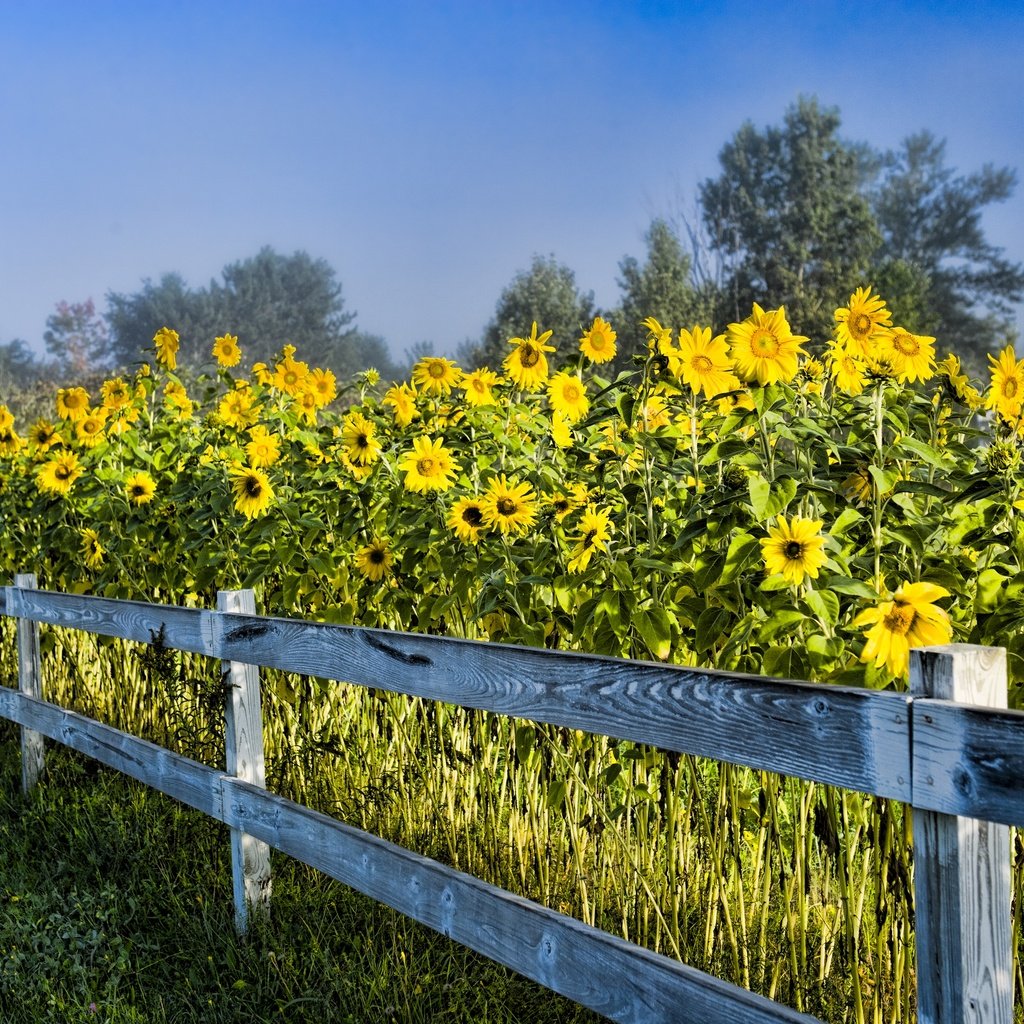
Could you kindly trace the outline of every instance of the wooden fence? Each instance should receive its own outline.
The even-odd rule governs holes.
[[[814,1019],[265,791],[257,665],[344,681],[629,740],[892,798],[914,807],[918,1020],[930,1024],[1012,1024],[1009,824],[1024,824],[1024,714],[1006,710],[1006,651],[958,644],[912,652],[911,693],[879,692],[567,653],[254,615],[251,591],[223,592],[214,611],[39,591],[31,574],[0,590],[0,615],[17,618],[18,690],[0,686],[0,715],[22,726],[23,783],[33,786],[43,765],[43,736],[76,749],[231,826],[236,922],[244,930],[248,914],[265,911],[270,892],[269,847],[284,852],[614,1021],[761,1024]],[[226,772],[214,769],[44,701],[40,689],[39,622],[163,646],[222,659],[228,684]]]

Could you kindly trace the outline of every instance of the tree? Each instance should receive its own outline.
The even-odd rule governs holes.
[[[814,99],[801,98],[785,115],[783,125],[759,131],[746,122],[719,154],[722,173],[718,178],[706,180],[700,188],[700,199],[710,243],[726,264],[726,293],[720,317],[726,320],[743,319],[754,301],[776,307],[783,304],[795,331],[818,339],[831,333],[834,311],[864,279],[881,239],[868,201],[861,189],[861,165],[856,148],[839,139],[840,116],[834,108],[821,108]]]
[[[691,327],[698,322],[709,323],[714,313],[714,297],[694,284],[692,261],[685,251],[676,232],[664,219],[654,218],[644,236],[648,254],[642,266],[635,257],[625,257],[619,264],[621,277],[618,282],[622,295],[620,307],[610,315],[618,337],[618,351],[614,369],[628,368],[634,355],[645,351],[647,330],[639,325],[643,319],[652,316],[667,327]]]
[[[1016,184],[1015,171],[986,164],[977,172],[963,176],[946,166],[945,141],[936,139],[930,132],[922,131],[905,139],[900,149],[880,155],[877,177],[869,196],[882,234],[877,287],[890,302],[895,315],[906,318],[896,297],[887,291],[892,268],[902,269],[903,276],[916,275],[916,293],[912,297],[929,318],[919,326],[965,356],[977,373],[985,369],[984,353],[994,350],[1012,330],[1012,304],[1024,299],[1024,266],[1009,261],[985,239],[981,218],[984,207],[1011,198]]]
[[[529,334],[533,321],[537,322],[539,331],[552,330],[552,343],[562,346],[564,351],[573,346],[595,316],[593,292],[581,293],[576,285],[574,272],[550,255],[534,257],[529,271],[520,271],[499,298],[493,319],[486,326],[479,346],[460,348],[459,356],[465,366],[500,366],[509,351],[508,339]]]
[[[51,356],[63,370],[79,376],[101,368],[110,362],[110,342],[108,329],[101,316],[97,313],[93,301],[90,297],[83,303],[58,302],[54,313],[47,318],[44,341]]]

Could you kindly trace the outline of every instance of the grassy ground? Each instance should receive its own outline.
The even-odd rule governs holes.
[[[66,750],[50,750],[44,783],[27,799],[20,794],[20,764],[16,729],[0,722],[0,1024],[161,1024],[291,1022],[464,1022],[585,1024],[599,1018],[283,856],[274,854],[272,921],[243,940],[233,934],[228,836],[225,827]]]

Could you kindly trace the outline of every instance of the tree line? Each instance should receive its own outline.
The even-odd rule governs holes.
[[[989,205],[1010,199],[1016,186],[1016,171],[987,164],[966,175],[947,165],[945,143],[926,130],[908,137],[896,151],[883,151],[842,138],[840,112],[803,97],[787,110],[781,124],[760,128],[745,122],[719,152],[720,174],[699,184],[694,215],[656,217],[646,230],[644,259],[626,255],[619,264],[619,302],[613,309],[597,309],[592,293],[578,287],[574,271],[553,256],[537,256],[502,292],[479,338],[463,342],[456,353],[465,366],[501,364],[508,342],[536,321],[560,340],[575,339],[598,313],[610,318],[619,336],[618,368],[626,367],[645,342],[640,320],[650,316],[672,326],[713,325],[720,328],[747,315],[753,302],[784,307],[794,329],[817,340],[829,336],[833,312],[859,286],[869,283],[885,297],[899,324],[957,351],[973,374],[985,372],[985,355],[1015,338],[1014,305],[1024,299],[1024,266],[1011,261],[985,238],[981,215]],[[268,362],[284,343],[298,344],[305,358],[346,378],[372,365],[387,379],[403,375],[408,366],[395,363],[383,338],[356,328],[332,266],[301,251],[287,256],[266,247],[253,257],[227,265],[207,287],[190,288],[179,274],[170,273],[130,294],[108,293],[102,315],[92,303],[59,303],[44,336],[48,358],[39,360],[22,340],[0,344],[0,394],[42,375],[51,378],[109,370],[136,362],[160,326],[173,325],[182,338],[181,364],[192,369],[207,361],[213,337],[228,332],[240,336],[251,359]],[[425,342],[407,355],[406,363],[431,349]]]

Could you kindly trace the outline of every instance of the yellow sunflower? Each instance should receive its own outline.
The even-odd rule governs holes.
[[[915,647],[948,644],[952,637],[952,629],[947,611],[933,604],[936,600],[949,596],[949,591],[937,585],[926,583],[902,583],[891,599],[861,613],[854,621],[855,626],[871,625],[865,632],[866,642],[860,659],[878,666],[886,665],[895,677],[904,677],[908,674],[910,649]]]
[[[323,408],[337,397],[337,382],[332,370],[317,368],[312,371],[307,382],[307,390],[316,396],[318,408]]]
[[[810,520],[794,516],[788,523],[785,516],[780,515],[775,526],[768,528],[769,536],[760,542],[767,572],[772,575],[781,573],[786,581],[798,586],[807,575],[815,579],[827,559],[824,549],[825,539],[821,533],[822,521]]]
[[[125,489],[128,500],[134,505],[139,506],[149,503],[155,495],[156,483],[148,472],[140,471],[129,477],[125,484]]]
[[[97,569],[101,567],[105,551],[100,542],[98,533],[89,527],[81,531],[82,552],[86,566],[91,569]]]
[[[57,455],[42,465],[37,473],[37,486],[40,491],[64,495],[68,494],[76,480],[81,476],[84,470],[73,452],[65,452]]]
[[[513,350],[505,359],[503,364],[509,376],[517,387],[528,392],[537,391],[546,382],[548,375],[548,365],[545,353],[555,351],[554,347],[544,343],[553,335],[550,329],[537,336],[537,322],[533,321],[530,338],[511,338],[508,343],[514,346]]]
[[[0,404],[0,430],[11,428],[13,428],[15,421],[14,415],[10,411],[7,405]]]
[[[245,445],[245,450],[251,465],[257,468],[268,468],[276,463],[280,456],[280,437],[267,431],[262,425],[257,425],[249,431],[250,441]]]
[[[580,573],[586,569],[595,551],[600,550],[607,550],[607,543],[611,534],[612,526],[608,512],[589,508],[582,515],[578,526],[579,536],[567,567],[570,573]]]
[[[292,408],[307,425],[315,425],[317,421],[317,415],[320,405],[317,395],[305,385],[294,399]]]
[[[131,391],[123,378],[118,377],[111,380],[105,380],[101,387],[102,401],[103,408],[109,411],[118,411],[129,405],[132,398]]]
[[[733,361],[736,374],[744,381],[756,381],[764,386],[778,381],[788,382],[795,376],[802,343],[808,340],[805,336],[793,335],[785,317],[784,306],[767,312],[754,302],[752,314],[743,322],[730,324],[728,329],[729,353]]]
[[[1024,394],[1024,363],[1016,360],[1013,345],[1007,345],[1000,353],[998,358],[988,355],[991,366],[991,386],[985,404],[987,409],[995,409],[1003,419],[1010,421],[1015,420],[1020,416]]]
[[[983,403],[981,395],[972,385],[969,377],[961,372],[961,365],[958,357],[951,353],[936,365],[936,374],[942,378],[943,388],[949,397],[967,406],[973,410],[979,409]]]
[[[877,294],[873,295],[870,287],[857,289],[850,298],[849,305],[835,310],[836,338],[841,345],[851,347],[865,359],[873,356],[876,346],[886,338],[893,314],[885,307],[885,302]]]
[[[843,347],[833,346],[829,352],[829,362],[830,372],[836,387],[846,394],[852,396],[858,395],[863,391],[867,381],[867,366],[862,360]]]
[[[261,469],[250,467],[239,467],[230,471],[233,492],[235,497],[235,509],[251,519],[266,513],[274,496],[274,492],[268,477]]]
[[[472,406],[482,406],[495,404],[495,398],[491,389],[499,383],[501,379],[498,374],[491,370],[485,368],[476,370],[463,376],[459,386],[464,393],[467,403]]]
[[[189,418],[193,412],[194,404],[189,398],[185,387],[180,383],[170,380],[164,387],[164,401],[165,407],[176,410],[179,419],[183,420]]]
[[[222,336],[216,337],[212,349],[212,353],[219,365],[226,368],[238,365],[241,360],[241,351],[239,347],[237,337],[226,333]]]
[[[552,439],[556,446],[563,449],[571,447],[573,443],[573,437],[569,418],[563,413],[556,411],[552,414],[551,425],[551,433]]]
[[[153,341],[155,345],[157,361],[171,371],[176,370],[176,356],[180,342],[178,333],[164,326],[154,336]]]
[[[695,326],[690,330],[680,329],[678,333],[678,343],[672,365],[674,375],[690,386],[695,394],[703,393],[708,399],[733,389],[736,379],[732,372],[733,364],[728,353],[728,346],[725,335],[719,335],[712,339],[712,329]]]
[[[526,532],[535,522],[536,514],[536,497],[529,482],[517,482],[515,478],[507,480],[504,473],[490,481],[486,493],[481,500],[481,507],[486,525],[499,531],[504,534],[517,534]]]
[[[52,446],[62,442],[53,424],[41,417],[32,427],[29,432],[28,437],[30,444],[41,452],[47,451]]]
[[[579,377],[563,371],[550,378],[547,385],[549,403],[554,412],[562,414],[572,423],[577,423],[585,416],[589,408],[589,399],[587,398],[585,386]]]
[[[3,425],[0,420],[0,454],[9,457],[15,456],[23,446],[25,442],[17,433],[14,429],[12,419],[11,424]]]
[[[448,526],[452,529],[458,539],[470,544],[476,544],[480,539],[484,525],[483,511],[481,502],[477,498],[465,497],[458,500],[452,507],[447,522]]]
[[[462,372],[454,362],[442,357],[427,357],[417,362],[413,370],[412,378],[414,382],[424,393],[435,396],[447,396],[451,391],[453,387],[457,386],[462,378]]]
[[[579,340],[580,350],[584,356],[596,364],[607,363],[615,357],[617,350],[617,335],[608,322],[599,316],[594,319],[592,326],[582,336]]]
[[[888,359],[898,380],[905,382],[924,381],[930,379],[934,374],[934,337],[914,335],[902,328],[896,326],[879,342],[882,355]]]
[[[218,416],[224,424],[237,430],[244,430],[255,424],[258,416],[258,411],[255,407],[255,402],[251,389],[243,386],[226,393],[218,405]]]
[[[398,468],[406,473],[404,484],[406,489],[414,492],[447,491],[452,485],[459,468],[450,451],[444,447],[443,439],[432,440],[424,435],[414,439],[412,451],[406,452],[399,461]]]
[[[382,449],[380,444],[376,439],[376,424],[362,416],[359,412],[352,412],[345,417],[342,433],[342,439],[349,459],[354,465],[369,466],[378,460]]]
[[[104,440],[104,425],[106,417],[106,411],[101,407],[90,411],[75,424],[76,436],[80,443],[86,447],[95,447]]]
[[[391,574],[393,562],[393,555],[385,541],[376,537],[370,544],[361,548],[355,555],[355,562],[357,570],[367,579],[374,582],[379,582],[387,575]]]
[[[62,418],[74,422],[86,415],[89,409],[90,399],[89,393],[83,388],[79,387],[63,388],[57,390],[56,402],[57,414]]]
[[[409,425],[418,414],[415,405],[416,390],[408,385],[393,385],[385,394],[381,404],[390,406],[397,426],[403,428]]]
[[[562,492],[555,492],[548,497],[548,505],[553,513],[556,520],[560,522],[577,509],[587,500],[588,490],[584,484],[575,484],[568,493]]]
[[[309,373],[308,363],[293,360],[294,346],[285,346],[283,359],[277,364],[273,380],[276,387],[294,398],[299,396],[303,392]]]

